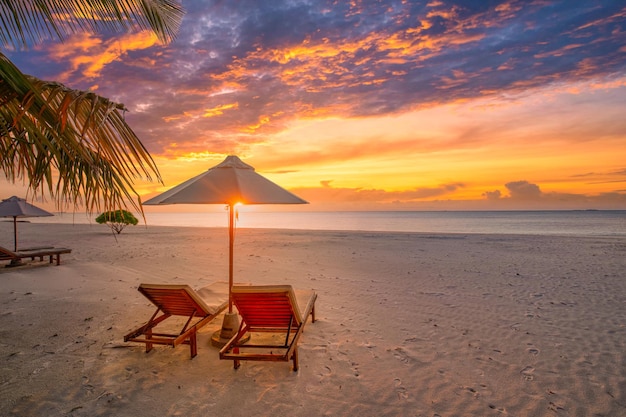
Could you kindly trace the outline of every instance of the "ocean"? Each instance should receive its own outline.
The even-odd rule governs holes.
[[[311,230],[374,231],[387,232],[456,233],[497,234],[572,235],[589,236],[626,236],[626,210],[552,211],[352,211],[324,212],[302,211],[257,211],[252,207],[244,207],[238,211],[236,228],[265,228]],[[228,212],[224,210],[190,213],[162,213],[146,212],[147,225],[189,227],[228,227]],[[94,219],[89,219],[82,214],[71,215],[66,213],[47,218],[31,218],[31,222],[95,223]]]

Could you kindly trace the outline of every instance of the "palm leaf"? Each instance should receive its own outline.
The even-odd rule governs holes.
[[[63,40],[73,33],[86,32],[94,33],[106,31],[119,33],[131,30],[153,30],[162,42],[168,42],[174,39],[185,11],[179,3],[173,0],[61,0],[0,0],[0,23],[3,29],[0,33],[0,42],[6,47],[22,49],[47,39]]]
[[[22,74],[4,55],[0,54],[0,152],[0,167],[11,181],[25,181],[34,192],[46,192],[55,197],[58,203],[69,201],[84,205],[88,211],[117,209],[126,206],[125,201],[141,211],[141,202],[133,187],[133,181],[137,179],[161,180],[157,167],[146,149],[125,121],[121,112],[123,106],[93,93],[70,89],[59,83],[44,81]]]
[[[132,185],[137,178],[162,181],[153,159],[125,121],[123,115],[123,106],[93,93],[70,89],[60,83],[48,82],[23,74],[4,54],[0,53],[0,169],[11,182],[23,181],[36,193],[47,193],[54,197],[59,207],[64,207],[66,202],[72,202],[77,206],[83,205],[89,211],[118,209],[130,204],[141,211],[141,201]],[[0,0],[0,43],[7,48],[21,49],[48,39],[64,40],[69,35],[79,32],[124,31],[149,29],[156,33],[160,40],[167,42],[175,37],[184,13],[178,1],[169,0]]]

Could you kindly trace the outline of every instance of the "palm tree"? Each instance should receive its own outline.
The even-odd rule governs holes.
[[[133,186],[135,179],[162,180],[152,157],[123,118],[124,106],[92,93],[71,89],[59,83],[44,81],[23,73],[0,51],[0,168],[10,182],[24,181],[35,195],[48,193],[61,208],[69,201],[76,207],[83,205],[88,212],[115,210],[129,205],[141,211],[141,201]],[[150,29],[164,42],[170,42],[175,36],[183,16],[182,7],[173,0],[0,0],[0,44],[5,48],[20,50],[46,39],[62,40],[76,32],[121,31]]]

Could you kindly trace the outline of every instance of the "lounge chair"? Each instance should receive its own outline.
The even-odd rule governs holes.
[[[10,264],[6,265],[8,267],[22,265],[22,260],[30,258],[32,260],[39,258],[42,262],[44,257],[49,257],[49,262],[51,263],[56,262],[56,265],[60,265],[61,254],[71,253],[71,249],[63,248],[45,247],[25,249],[14,252],[0,246],[0,260],[11,260]]]
[[[198,330],[210,322],[228,306],[228,282],[216,282],[196,291],[187,285],[149,284],[141,284],[137,289],[157,307],[156,311],[144,325],[124,336],[124,342],[138,342],[146,344],[146,352],[150,352],[154,345],[167,345],[173,348],[181,344],[190,344],[191,358],[197,356],[197,341],[196,334]],[[173,318],[160,327],[169,333],[157,333],[152,330],[169,317]],[[181,329],[177,330],[181,324]]]
[[[315,303],[317,296],[314,291],[295,290],[289,285],[275,285],[271,286],[233,286],[231,292],[233,302],[242,318],[241,324],[237,334],[226,343],[219,353],[220,359],[233,360],[235,369],[239,368],[241,360],[278,361],[293,361],[293,370],[298,371],[298,342],[309,315],[315,320]],[[248,334],[253,335],[247,343]]]

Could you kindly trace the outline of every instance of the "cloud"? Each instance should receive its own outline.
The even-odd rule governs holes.
[[[436,187],[424,187],[403,191],[388,191],[381,189],[371,189],[340,187],[332,187],[332,180],[324,180],[320,182],[321,187],[309,188],[297,188],[292,190],[297,194],[303,198],[320,204],[355,203],[367,203],[396,204],[400,202],[407,203],[416,201],[425,200],[452,194],[459,189],[463,187],[463,184],[457,183],[446,184]]]
[[[488,200],[499,200],[497,199],[501,198],[502,194],[499,190],[496,190],[492,191],[488,191],[482,194]]]
[[[593,195],[551,192],[543,193],[538,185],[522,180],[505,183],[505,187],[509,191],[509,195],[504,195],[498,190],[485,192],[480,196],[465,199],[451,198],[455,192],[464,187],[463,184],[453,183],[431,188],[420,188],[398,192],[392,192],[379,189],[367,189],[330,186],[333,181],[322,181],[320,188],[295,188],[290,190],[313,204],[312,208],[337,208],[359,210],[523,210],[589,209],[591,208],[621,210],[626,205],[626,192],[622,191]]]
[[[71,36],[66,42],[52,44],[49,48],[49,58],[57,62],[66,62],[68,67],[59,77],[59,81],[70,81],[75,82],[76,78],[94,79],[99,77],[105,66],[117,60],[121,59],[131,51],[147,49],[158,43],[157,37],[150,31],[122,35],[118,38],[104,40],[94,35],[87,33],[81,33]]]
[[[527,181],[515,181],[504,184],[508,190],[510,194],[510,198],[515,199],[527,200],[540,198],[543,195],[538,185],[530,183]]]
[[[523,180],[505,183],[505,187],[510,194],[504,197],[499,190],[490,191],[483,193],[484,200],[490,204],[492,209],[586,209],[590,208],[605,209],[623,209],[626,199],[626,192],[623,190],[618,190],[611,192],[600,193],[595,195],[576,193],[554,192],[546,193],[542,192],[539,185]],[[596,174],[590,173],[583,176]]]
[[[293,0],[265,2],[246,0],[234,2],[187,2],[188,11],[176,41],[164,46],[142,33],[118,37],[78,35],[61,44],[43,44],[31,52],[6,52],[26,72],[47,79],[57,79],[75,88],[93,89],[130,109],[125,118],[167,175],[180,176],[182,171],[212,163],[219,154],[238,153],[273,173],[283,173],[306,193],[328,203],[373,201],[385,207],[455,207],[451,200],[461,199],[470,207],[550,207],[559,203],[581,206],[619,200],[623,181],[623,160],[618,158],[626,132],[624,113],[626,85],[625,30],[626,7],[619,2],[604,0],[594,2],[501,0],[485,2],[463,0],[350,2]],[[523,177],[530,181],[505,181]]]
[[[513,94],[565,81],[596,79],[622,72],[626,66],[622,50],[626,33],[615,29],[626,13],[620,2],[603,2],[601,7],[581,2],[574,5],[569,1],[531,2],[516,0],[493,2],[449,1],[417,2],[386,1],[364,4],[357,2],[258,2],[252,0],[236,2],[190,3],[178,39],[168,46],[159,45],[154,38],[142,33],[113,38],[78,35],[66,43],[46,47],[48,58],[54,60],[60,78],[78,88],[97,87],[100,93],[125,104],[132,112],[128,118],[154,152],[165,151],[164,141],[187,142],[185,148],[213,146],[237,148],[241,140],[248,144],[281,130],[294,119],[325,116],[354,117],[395,114],[409,110],[492,95]],[[218,110],[209,119],[201,117],[203,111]],[[229,141],[224,133],[238,131]],[[150,116],[139,110],[150,108]],[[165,126],[155,133],[154,125]],[[177,132],[188,132],[182,139]]]

